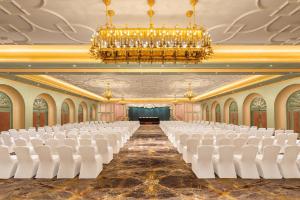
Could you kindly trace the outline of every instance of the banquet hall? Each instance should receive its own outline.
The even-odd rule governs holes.
[[[194,199],[261,199],[265,200],[300,199],[300,0],[294,0],[199,0],[4,0],[0,0],[0,199],[93,199],[110,200],[161,199],[165,200]]]

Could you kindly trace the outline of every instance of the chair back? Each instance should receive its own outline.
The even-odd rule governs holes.
[[[108,151],[108,145],[109,147],[108,142],[106,139],[96,139],[96,145],[99,153],[107,153]]]
[[[95,160],[95,148],[92,146],[81,146],[79,147],[79,151],[82,161],[85,162],[95,162],[96,158]]]
[[[280,151],[281,147],[277,145],[269,145],[271,146],[266,146],[263,148],[263,152],[262,156],[263,156],[262,160],[265,161],[269,162],[273,162],[273,163],[277,161],[277,157]]]
[[[92,139],[92,136],[90,134],[86,133],[80,135],[80,139]]]
[[[94,139],[96,140],[97,139],[104,139],[105,137],[105,135],[98,133],[94,135]]]
[[[219,161],[222,162],[232,162],[233,160],[234,147],[231,145],[223,145],[225,146],[220,146],[218,147]]]
[[[42,162],[49,162],[53,161],[52,154],[50,146],[46,145],[44,146],[39,146],[35,147],[35,151],[38,155],[39,156],[39,160]]]
[[[203,140],[202,138],[201,144],[204,145],[213,145],[214,141],[213,138],[204,138]]]
[[[236,147],[241,147],[245,145],[247,141],[247,139],[245,138],[235,138],[233,141],[233,145]]]
[[[296,162],[300,151],[300,146],[294,145],[292,146],[288,146],[284,148],[284,154],[282,160],[282,162],[288,163],[292,163]]]
[[[34,139],[30,139],[32,140],[30,141],[33,147],[42,146],[43,145],[43,141],[41,139],[35,138]]]
[[[277,145],[281,145],[281,146],[285,144],[287,137],[288,136],[284,133],[280,133],[280,134],[275,135],[275,141]]]
[[[287,136],[287,145],[296,145],[297,143],[298,134],[296,133],[289,133]]]
[[[184,147],[186,145],[188,138],[189,140],[189,135],[187,134],[181,134],[179,138],[180,145],[181,143]],[[194,138],[192,138],[196,140],[198,139]]]
[[[72,147],[64,145],[59,147],[58,146],[57,151],[61,162],[74,162],[73,154],[73,150]]]
[[[210,145],[200,145],[202,146],[198,146],[197,151],[198,160],[202,161],[206,161],[211,162],[212,160],[214,150],[214,146]]]
[[[20,162],[25,162],[32,161],[31,154],[30,156],[30,151],[29,147],[21,146],[16,146],[14,149],[15,152],[18,160]]]
[[[0,159],[2,163],[9,163],[11,160],[8,147],[6,146],[0,146]]]
[[[260,138],[256,137],[249,137],[247,141],[247,144],[250,145],[258,146],[260,141]]]
[[[26,140],[22,138],[19,138],[15,140],[15,145],[18,146],[27,146],[27,144]]]
[[[84,138],[79,140],[80,146],[91,146],[92,144],[92,140],[90,139]]]
[[[253,162],[251,163],[255,162],[256,156],[258,152],[258,147],[256,146],[250,145],[246,145],[242,147],[241,153],[241,157],[242,161],[247,162]]]
[[[14,144],[12,138],[9,134],[1,134],[4,145],[8,146],[12,146]]]
[[[269,137],[265,138],[262,139],[261,147],[264,148],[262,147],[273,145],[274,141],[274,139]]]
[[[195,154],[196,154],[198,145],[199,145],[200,141],[197,140],[192,138],[193,139],[188,139],[186,143],[187,147],[187,151],[192,153]]]
[[[232,145],[232,139],[226,138],[222,138],[216,141],[217,146],[218,145]]]

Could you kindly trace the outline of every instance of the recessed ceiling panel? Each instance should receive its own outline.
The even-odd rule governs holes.
[[[0,44],[47,44],[51,43],[60,44],[70,44],[89,43],[91,36],[96,28],[100,25],[105,24],[105,10],[102,0],[2,0],[0,3]],[[296,0],[201,0],[197,6],[197,23],[203,25],[207,28],[211,35],[214,43],[227,44],[300,44],[300,2]],[[146,0],[112,0],[111,9],[115,9],[116,15],[113,19],[114,23],[119,26],[134,26],[147,27],[149,23],[146,13],[148,9]],[[189,0],[161,0],[156,2],[154,9],[156,14],[154,20],[156,26],[165,26],[172,27],[176,25],[185,27],[188,22],[185,16],[186,11],[190,9]]]
[[[88,90],[97,94],[102,94],[107,83],[110,83],[115,98],[120,98],[123,96],[126,98],[173,98],[176,93],[176,97],[182,97],[186,91],[190,82],[193,90],[197,95],[199,95],[230,83],[236,81],[249,77],[245,75],[207,75],[189,74],[167,75],[131,75],[109,74],[103,74],[101,75],[55,75],[54,77],[80,87]]]

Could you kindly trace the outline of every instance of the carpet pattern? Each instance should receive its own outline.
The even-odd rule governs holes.
[[[238,199],[260,199],[269,200],[300,199],[300,180],[293,179],[289,180],[267,180],[221,179],[197,179],[191,170],[191,166],[187,164],[183,161],[181,156],[171,144],[165,135],[158,126],[147,125],[141,126],[128,142],[114,158],[110,164],[104,166],[103,170],[97,179],[83,180],[78,178],[67,180],[59,180],[55,178],[51,180],[32,179],[28,180],[18,180],[14,179],[4,180],[0,180],[0,199],[99,199],[103,200],[108,199],[120,200],[151,199],[168,199],[172,200],[187,199],[227,199],[231,200]]]

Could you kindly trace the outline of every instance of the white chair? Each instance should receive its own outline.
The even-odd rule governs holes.
[[[284,150],[284,154],[283,156],[278,158],[277,160],[280,172],[284,179],[285,178],[300,178],[300,174],[299,170],[297,166],[297,160],[300,150],[300,146],[286,146]]]
[[[44,133],[45,134],[41,134],[41,139],[43,139],[45,141],[49,139],[53,139],[53,135],[52,134]]]
[[[18,162],[18,164],[16,172],[14,176],[14,178],[31,178],[36,175],[37,169],[38,169],[39,161],[37,155],[30,155],[30,149],[27,147],[22,146],[18,146],[14,148]]]
[[[113,158],[113,150],[111,146],[110,147],[106,139],[96,139],[97,152],[102,156],[103,162],[104,164],[108,164]]]
[[[296,133],[289,133],[287,136],[286,146],[287,145],[296,145],[297,144],[297,140],[298,134]]]
[[[265,146],[263,150],[263,154],[257,156],[256,161],[257,168],[260,176],[265,179],[281,179],[282,177],[279,170],[277,163],[277,157],[280,151],[281,147],[276,145],[271,145],[273,146]]]
[[[102,134],[98,133],[94,135],[94,139],[96,140],[97,139],[105,139],[105,136]]]
[[[214,141],[213,138],[205,138],[201,140],[201,144],[204,145],[213,145]]]
[[[79,151],[81,158],[81,164],[79,178],[82,179],[88,179],[95,178],[99,175],[103,168],[102,163],[102,158],[100,154],[96,155],[95,150],[95,148],[91,146],[81,146],[79,147]]]
[[[83,138],[79,139],[79,142],[80,146],[91,146],[92,144],[92,140],[87,138]]]
[[[46,145],[50,146],[52,153],[57,154],[57,149],[60,145],[61,147],[61,144],[59,140],[58,139],[50,138],[51,139],[47,139],[45,142],[45,146]]]
[[[183,159],[186,163],[190,163],[192,162],[192,158],[197,152],[197,148],[200,142],[200,141],[193,139],[188,139],[187,142],[186,146],[183,149]]]
[[[58,139],[62,140],[66,138],[65,134],[61,133],[56,133],[55,136],[56,139]]]
[[[226,145],[232,145],[232,139],[226,138],[222,138],[218,140],[217,139],[216,144],[217,146]]]
[[[182,153],[184,146],[186,146],[187,140],[189,139],[189,135],[187,134],[181,134],[179,138],[178,143],[176,146],[177,146],[177,149],[179,153]],[[194,138],[192,138],[196,140],[198,139]]]
[[[248,138],[247,143],[248,145],[259,146],[259,144],[261,140],[260,138],[251,136],[251,137]]]
[[[12,156],[9,154],[9,150],[8,147],[4,146],[0,146],[0,179],[8,179],[14,176],[17,168],[17,164],[18,164],[16,156]]]
[[[80,169],[81,159],[79,155],[73,155],[73,151],[72,147],[68,146],[61,146],[57,148],[57,149],[60,160],[59,168],[58,170],[57,177],[58,179],[67,178],[74,178],[79,173]]]
[[[78,143],[76,139],[70,138],[66,138],[65,140],[64,138],[64,143],[67,147],[68,146],[72,147],[73,151],[73,153],[76,153],[78,149],[77,150]]]
[[[239,138],[243,138],[248,139],[250,135],[247,133],[240,133],[239,136]]]
[[[280,147],[284,147],[285,146],[286,138],[287,140],[287,135],[283,133],[282,133],[275,135],[275,140],[274,144],[280,146]]]
[[[216,149],[218,150],[218,154],[214,156],[213,160],[214,170],[216,174],[217,174],[219,178],[236,178],[236,174],[233,159],[234,147],[232,146],[220,146]]]
[[[114,152],[115,154],[119,152],[120,146],[118,139],[116,134],[110,133],[111,134],[107,134],[107,138],[110,146],[111,146],[113,150],[113,154]]]
[[[234,155],[234,163],[236,171],[238,176],[244,179],[259,179],[259,175],[257,169],[255,161],[257,153],[258,153],[258,148],[257,146],[247,145],[243,147],[242,146],[242,151],[240,155]]]
[[[294,133],[294,130],[285,130],[285,133],[288,134]]]
[[[41,146],[35,147],[35,150],[39,157],[39,166],[37,171],[36,178],[44,178],[51,179],[57,175],[59,163],[59,159],[57,155],[52,155],[50,146],[45,145],[47,146]]]
[[[260,147],[259,152],[263,152],[263,148],[266,146],[270,146],[274,144],[274,139],[269,137],[265,138],[262,139]]]
[[[31,144],[34,148],[38,146],[43,146],[43,140],[36,138],[30,140]]]
[[[234,150],[234,154],[240,154],[242,151],[242,147],[246,144],[247,140],[248,139],[244,138],[238,137],[240,138],[235,138],[233,141]]]
[[[8,133],[6,134],[7,133],[2,133],[1,136],[2,136],[3,144],[8,147],[9,151],[9,153],[12,153],[13,151],[13,147],[15,146],[14,142],[12,138]]]
[[[92,136],[89,134],[82,134],[81,136],[80,134],[80,139],[92,139]]]
[[[198,178],[215,178],[215,177],[212,158],[213,158],[214,146],[204,145],[203,146],[199,146],[197,149],[197,154],[193,156],[192,161],[192,170]]]
[[[15,145],[18,146],[27,146],[27,144],[26,140],[22,138],[17,138],[19,139],[15,139]]]

